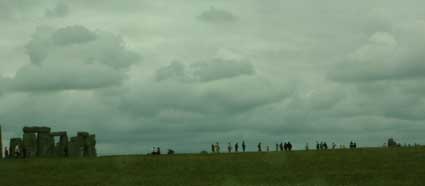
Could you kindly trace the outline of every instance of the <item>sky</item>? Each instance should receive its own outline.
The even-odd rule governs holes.
[[[290,141],[300,150],[308,143],[312,146],[317,140],[345,144],[353,140],[360,146],[382,146],[390,136],[402,143],[425,143],[425,23],[424,0],[360,0],[356,1],[334,0],[232,0],[123,0],[119,1],[111,0],[0,0],[0,123],[3,129],[3,140],[22,135],[22,126],[49,126],[55,131],[66,131],[73,137],[78,130],[97,134],[97,150],[100,155],[149,153],[154,146],[174,149],[178,154],[209,150],[212,143],[218,142],[224,146],[245,140],[249,150],[255,150],[258,142],[271,146],[282,141]]]

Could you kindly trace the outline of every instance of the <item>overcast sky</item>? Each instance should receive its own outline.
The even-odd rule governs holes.
[[[266,0],[119,0],[39,0],[0,0],[0,122],[3,127],[3,140],[22,135],[22,127],[36,125],[48,126],[57,131],[66,129],[71,137],[78,131],[96,132],[99,154],[147,153],[155,146],[174,149],[178,152],[197,152],[209,149],[209,145],[217,141],[223,144],[245,140],[252,151],[259,141],[272,146],[277,142],[290,141],[298,148],[303,148],[306,142],[324,141],[348,144],[353,139],[361,146],[381,146],[390,136],[403,143],[425,143],[425,13],[423,0],[364,0],[360,1],[330,0]]]

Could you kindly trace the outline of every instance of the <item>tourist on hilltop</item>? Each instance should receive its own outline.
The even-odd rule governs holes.
[[[220,153],[220,147],[219,142],[216,142],[215,147],[216,153]]]
[[[349,148],[352,149],[354,148],[354,144],[353,141],[350,141]]]
[[[230,142],[228,144],[228,152],[231,153],[232,151],[232,146]]]
[[[353,148],[356,149],[357,147],[357,143],[355,141],[353,144]]]
[[[288,151],[292,151],[292,145],[289,141],[287,144],[288,144]]]
[[[18,158],[21,156],[20,146],[18,145],[16,145],[15,148],[15,157]]]
[[[284,150],[287,151],[288,150],[288,146],[287,142],[284,142]]]
[[[257,146],[258,150],[258,152],[262,152],[262,146],[261,148],[262,145],[260,141]]]
[[[157,147],[157,155],[160,155],[161,153],[160,147]]]
[[[316,141],[316,150],[320,150],[320,145],[318,141]]]
[[[214,153],[215,151],[215,145],[213,144],[211,144],[211,152]]]
[[[284,150],[284,146],[282,141],[279,146],[280,147],[280,151],[283,151]]]
[[[242,145],[242,149],[244,153],[246,149],[246,147],[245,142],[243,140]]]
[[[278,152],[279,150],[279,144],[277,142],[275,145],[275,151]]]
[[[5,158],[8,159],[9,157],[10,156],[8,147],[5,147],[5,151],[4,149],[5,154]]]
[[[237,142],[235,145],[235,152],[238,152],[239,146],[239,144]]]

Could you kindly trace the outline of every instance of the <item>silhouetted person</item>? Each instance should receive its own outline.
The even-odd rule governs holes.
[[[213,143],[211,146],[211,152],[214,153],[215,151],[215,147]]]
[[[355,141],[353,144],[353,148],[356,149],[357,147],[357,143]]]
[[[284,142],[284,150],[287,151],[288,150],[288,146],[287,142]]]
[[[157,147],[157,152],[156,150],[157,155],[160,155],[161,153],[160,147]]]
[[[353,149],[354,147],[354,145],[353,141],[350,141],[350,146],[349,144],[350,149]]]
[[[320,146],[319,142],[316,142],[316,149],[319,150],[320,150]]]
[[[232,151],[232,146],[230,142],[228,144],[228,152],[231,153]]]
[[[283,151],[284,150],[284,146],[282,142],[281,142],[279,146],[280,147],[280,151]]]
[[[5,147],[5,151],[4,149],[5,154],[5,158],[8,159],[9,157],[10,156],[8,147]]]
[[[239,146],[238,142],[237,144],[236,142],[234,149],[235,147],[235,152],[238,152]]]
[[[243,140],[242,145],[242,149],[244,153],[246,149],[246,147],[245,142]]]
[[[324,142],[323,145],[324,150],[327,150],[328,148],[328,146],[326,142]]]
[[[278,152],[279,150],[279,144],[277,142],[275,145],[275,151]]]
[[[257,146],[258,150],[258,152],[262,152],[262,148],[261,145],[262,145],[260,141]]]

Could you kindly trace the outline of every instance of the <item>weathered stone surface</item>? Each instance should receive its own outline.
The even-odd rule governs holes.
[[[90,135],[89,139],[90,143],[90,157],[97,157],[96,142],[96,137],[93,133],[93,135]]]
[[[38,153],[37,155],[41,157],[43,157],[52,156],[53,154],[54,144],[54,140],[50,133],[38,133]]]
[[[37,154],[37,138],[35,133],[24,133],[23,138],[23,149],[26,149],[22,151],[26,154],[23,155],[28,158],[35,157]]]
[[[23,130],[24,133],[50,133],[51,131],[52,130],[48,127],[24,127]]]
[[[89,133],[87,132],[79,132],[78,131],[77,136],[88,137],[89,137]]]
[[[10,139],[10,145],[9,149],[10,147],[9,151],[11,155],[11,157],[16,157],[15,154],[16,154],[15,150],[16,146],[19,146],[19,149],[21,153],[20,157],[22,157],[22,139],[20,138],[14,138]]]
[[[79,142],[78,137],[73,137],[70,140],[69,144],[68,142],[68,156],[71,157],[82,157],[83,154],[82,153],[80,141]]]
[[[50,135],[53,136],[67,136],[67,132],[63,131],[59,131],[61,132],[51,132]]]
[[[55,156],[64,157],[68,156],[68,139],[67,135],[61,135],[58,143],[56,144],[55,145],[54,152],[55,150]]]

